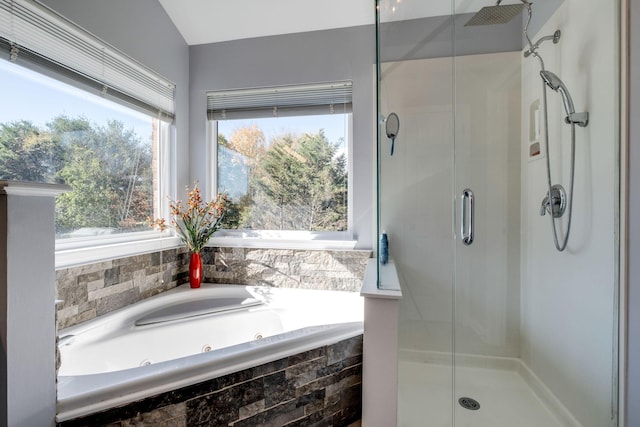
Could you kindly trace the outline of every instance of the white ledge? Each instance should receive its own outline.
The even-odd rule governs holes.
[[[26,196],[49,197],[55,197],[72,189],[68,185],[60,184],[41,183],[24,181],[0,180],[0,194]]]
[[[82,247],[67,249],[58,249],[55,253],[55,269],[67,268],[132,256],[153,252],[166,250],[179,247],[180,243],[179,237],[166,237],[116,243],[115,244],[99,245],[91,247]]]
[[[390,299],[402,299],[402,292],[400,287],[400,283],[394,261],[389,260],[388,264],[380,265],[380,279],[378,284],[377,264],[378,262],[377,258],[373,258],[368,261],[360,294],[364,297]]]
[[[225,247],[263,248],[268,249],[291,249],[314,250],[351,250],[355,248],[357,241],[352,239],[350,233],[338,232],[323,232],[291,231],[262,231],[224,230],[214,234],[207,246]]]
[[[64,238],[56,240],[56,269],[65,268],[147,253],[175,248],[183,246],[178,236],[171,236],[169,232],[162,233],[158,232],[147,231],[99,236]],[[354,250],[357,242],[345,233],[322,233],[300,232],[254,232],[231,231],[224,230],[216,233],[206,245],[212,247],[252,248],[269,249],[308,250],[330,250],[343,251]]]

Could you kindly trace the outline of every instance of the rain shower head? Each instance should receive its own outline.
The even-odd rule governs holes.
[[[521,0],[522,4],[500,5],[502,0],[498,0],[495,6],[490,6],[484,7],[473,16],[464,26],[494,25],[507,23],[520,14],[525,6],[530,6],[529,2],[525,0]]]

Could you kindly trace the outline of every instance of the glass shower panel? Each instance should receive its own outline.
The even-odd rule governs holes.
[[[432,391],[433,395],[415,403],[411,408],[422,408],[426,401],[440,409],[451,405],[453,332],[453,249],[450,195],[452,191],[453,158],[451,140],[453,136],[454,121],[451,102],[452,62],[449,58],[440,59],[403,61],[383,64],[382,71],[389,92],[383,93],[383,105],[389,105],[389,111],[395,111],[402,120],[402,127],[397,139],[393,157],[387,150],[382,152],[383,176],[382,182],[383,206],[381,213],[381,225],[389,235],[392,257],[402,278],[404,296],[400,303],[399,335],[400,381],[404,382],[399,403],[401,414],[406,403],[422,395],[406,389],[416,377],[413,362],[419,362],[424,355],[436,359],[438,383]],[[428,75],[435,79],[415,78]],[[444,412],[441,416],[448,418],[451,414]]]
[[[378,86],[380,126],[379,163],[379,228],[388,234],[391,262],[395,262],[403,287],[403,298],[400,302],[399,333],[399,369],[398,425],[412,427],[428,413],[433,426],[450,426],[453,422],[453,252],[454,248],[451,194],[453,190],[453,149],[452,140],[454,135],[453,84],[454,67],[450,1],[381,1],[379,3],[380,20],[378,39],[380,61]],[[385,135],[385,122],[392,111],[398,115],[400,126],[391,155],[392,141]],[[426,366],[425,358],[432,362]]]

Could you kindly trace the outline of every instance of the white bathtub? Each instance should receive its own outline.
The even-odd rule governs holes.
[[[59,332],[59,345],[62,363],[58,379],[58,421],[68,420],[255,366],[343,340],[361,334],[363,329],[363,303],[358,293],[203,284],[200,290],[182,286],[125,308]]]

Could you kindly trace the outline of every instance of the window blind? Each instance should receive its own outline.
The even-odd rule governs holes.
[[[126,100],[133,100],[136,105],[146,107],[150,112],[163,114],[172,117],[175,111],[174,102],[175,85],[166,79],[47,7],[34,0],[0,0],[0,42],[10,50],[9,55],[14,62],[22,55],[35,57],[50,63],[54,68],[62,68],[67,71],[66,75],[74,74],[76,78],[84,83],[89,80],[102,86],[102,91]]]
[[[209,120],[222,120],[307,115],[314,115],[352,112],[352,82],[339,82],[262,88],[242,89],[211,92],[207,92],[207,113]]]

